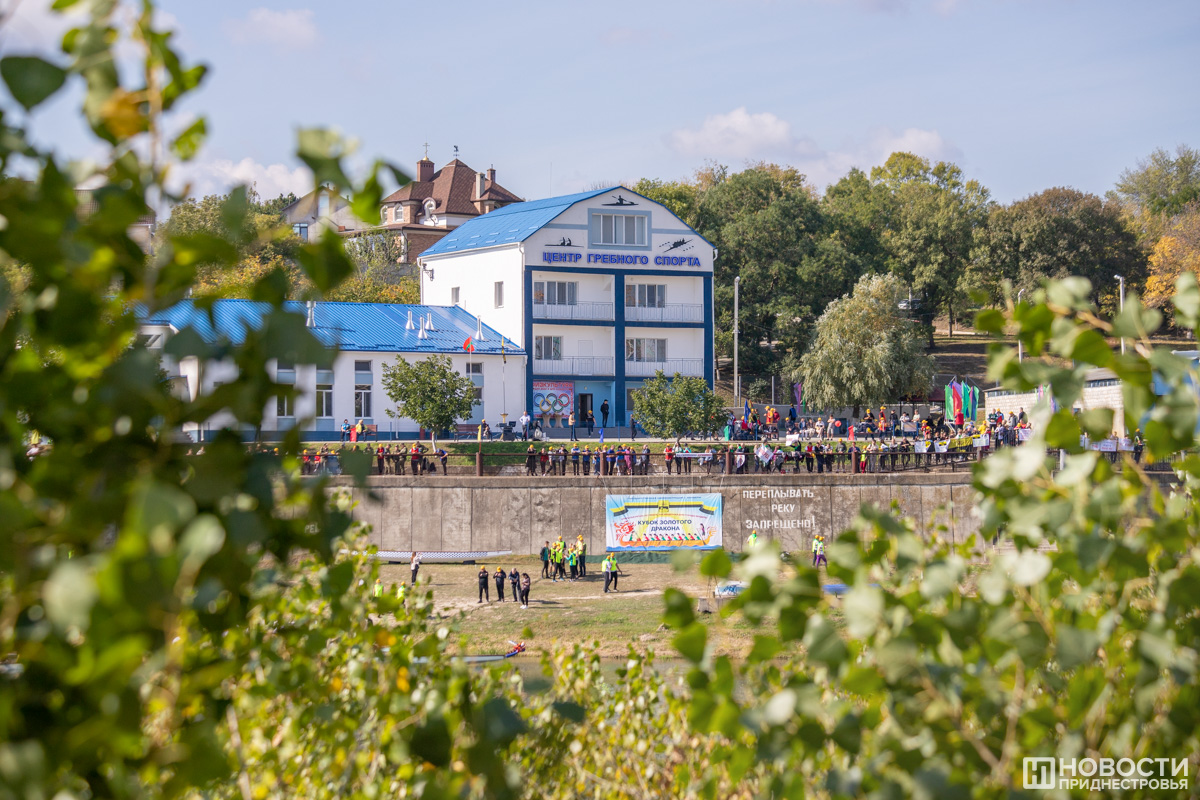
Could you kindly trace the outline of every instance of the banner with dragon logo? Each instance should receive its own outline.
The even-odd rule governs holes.
[[[685,548],[696,549],[716,549],[722,547],[722,495],[718,493],[689,495],[607,495],[606,500],[606,550],[619,552],[668,551]]]

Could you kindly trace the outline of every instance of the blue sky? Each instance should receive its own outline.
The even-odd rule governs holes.
[[[305,188],[308,178],[293,157],[296,128],[326,124],[359,139],[359,159],[382,157],[410,171],[428,141],[430,156],[440,168],[459,146],[462,160],[479,170],[495,165],[502,185],[529,199],[581,190],[595,183],[685,178],[711,160],[737,168],[759,159],[794,165],[821,189],[854,166],[869,168],[901,149],[956,162],[1006,203],[1058,184],[1103,194],[1121,173],[1158,146],[1200,145],[1200,93],[1194,80],[1200,48],[1200,1],[1112,2],[1105,0],[716,0],[586,3],[424,3],[353,0],[321,3],[164,0],[162,7],[188,56],[211,65],[211,75],[183,112],[208,116],[211,139],[187,174],[197,192],[220,191],[237,180],[255,180],[264,195]],[[43,48],[55,38],[38,0],[24,0],[0,41],[3,52]],[[33,121],[37,135],[70,153],[88,154],[87,144],[64,101],[52,104]]]

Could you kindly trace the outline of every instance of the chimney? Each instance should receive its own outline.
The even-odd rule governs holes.
[[[487,181],[490,183],[495,183],[496,177],[496,172],[493,166],[488,168],[487,173]]]
[[[476,179],[475,194],[473,199],[477,200],[481,198],[484,192],[485,184],[485,176],[483,172],[476,173]]]
[[[422,182],[432,182],[434,175],[434,163],[427,158],[423,158],[417,162],[417,181]]]

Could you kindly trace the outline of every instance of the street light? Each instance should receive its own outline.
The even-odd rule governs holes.
[[[733,378],[735,397],[735,407],[740,399],[740,386],[738,370],[738,351],[739,329],[739,300],[740,276],[736,276],[734,280],[734,318],[733,335],[734,339],[733,354]]]
[[[1125,293],[1125,281],[1124,277],[1118,274],[1113,277],[1119,281],[1120,311],[1123,313]],[[1125,355],[1125,342],[1123,336],[1121,339],[1121,353]]]
[[[1019,363],[1023,362],[1023,352],[1022,343],[1020,337],[1020,333],[1018,330],[1018,355]],[[1019,305],[1024,289],[1018,291],[1017,301]]]

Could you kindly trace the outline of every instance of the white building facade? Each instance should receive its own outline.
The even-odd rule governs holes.
[[[300,425],[305,441],[339,440],[343,421],[377,426],[379,440],[415,439],[420,429],[412,419],[391,416],[399,410],[383,388],[384,365],[395,364],[397,357],[413,363],[434,354],[449,356],[453,368],[476,385],[476,400],[471,417],[460,423],[473,426],[485,420],[497,428],[506,412],[515,420],[524,408],[526,364],[525,354],[512,340],[502,340],[501,335],[460,308],[384,304],[316,302],[309,310],[302,302],[288,302],[287,310],[307,315],[310,332],[331,349],[331,364],[318,365],[271,361],[268,372],[276,382],[297,387],[295,398],[278,398],[265,408],[261,437],[269,440]],[[186,359],[176,360],[161,350],[172,335],[191,327],[207,342],[241,343],[247,330],[257,329],[270,306],[245,300],[221,300],[214,305],[214,324],[188,301],[143,318],[139,329],[144,345],[160,352],[163,367],[181,395],[192,401],[239,377],[232,361]],[[183,430],[195,441],[203,441],[222,428],[232,427],[236,421],[230,413],[219,413],[202,423],[192,424]],[[469,337],[471,350],[463,349]]]
[[[562,424],[573,409],[581,422],[591,409],[599,426],[604,424],[601,408],[608,401],[608,424],[629,425],[630,394],[657,371],[704,378],[711,388],[714,374],[713,331],[713,263],[717,254],[711,245],[664,206],[619,186],[604,190],[509,205],[461,225],[424,253],[420,261],[422,302],[460,306],[518,343],[527,353],[525,408],[552,426]]]

